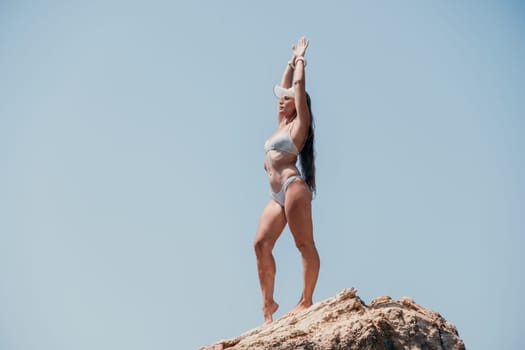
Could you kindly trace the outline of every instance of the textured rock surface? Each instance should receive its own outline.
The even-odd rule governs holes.
[[[301,349],[305,350],[360,349],[380,350],[411,349],[429,350],[433,349],[456,350],[466,349],[454,325],[447,322],[439,313],[427,310],[415,303],[412,299],[405,297],[395,301],[389,297],[380,297],[371,302],[367,307],[357,295],[354,288],[344,290],[335,296],[316,304],[292,317],[282,318],[267,326],[262,326],[232,339],[222,341],[200,348],[200,350],[211,350],[270,349]]]

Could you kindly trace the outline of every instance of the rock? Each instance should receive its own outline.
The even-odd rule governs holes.
[[[333,297],[318,303],[292,317],[283,317],[266,326],[261,326],[235,338],[221,341],[201,348],[199,350],[239,350],[243,349],[318,350],[363,350],[395,350],[399,349],[422,350],[464,350],[465,346],[454,325],[446,321],[439,313],[428,310],[417,304],[410,298],[404,297],[396,301],[386,295],[373,300],[368,307],[356,294],[356,290],[353,288],[344,290]]]

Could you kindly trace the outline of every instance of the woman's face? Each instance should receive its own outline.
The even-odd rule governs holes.
[[[279,98],[277,108],[278,106],[278,115],[282,117],[287,117],[293,115],[295,112],[295,101],[294,97],[285,95]]]

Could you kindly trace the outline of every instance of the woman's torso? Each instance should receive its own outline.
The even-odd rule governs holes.
[[[270,185],[272,192],[280,192],[284,182],[291,176],[300,175],[299,169],[296,166],[297,157],[299,152],[291,136],[289,126],[278,129],[266,142],[265,145],[265,154],[264,167],[269,177]]]

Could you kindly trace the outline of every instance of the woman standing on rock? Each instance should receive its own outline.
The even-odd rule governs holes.
[[[310,98],[305,89],[305,71],[306,61],[304,56],[309,43],[304,37],[299,39],[296,46],[292,46],[293,57],[288,63],[283,74],[280,86],[275,86],[274,92],[278,99],[278,128],[265,144],[265,155],[264,166],[269,178],[271,198],[261,214],[254,245],[263,300],[263,312],[266,325],[271,323],[278,306],[273,297],[276,268],[272,250],[287,223],[302,257],[304,284],[300,303],[287,315],[292,315],[312,305],[312,297],[318,276],[320,264],[318,253],[314,243],[311,206],[312,194],[315,190],[314,135]],[[302,174],[295,165],[299,157]]]

